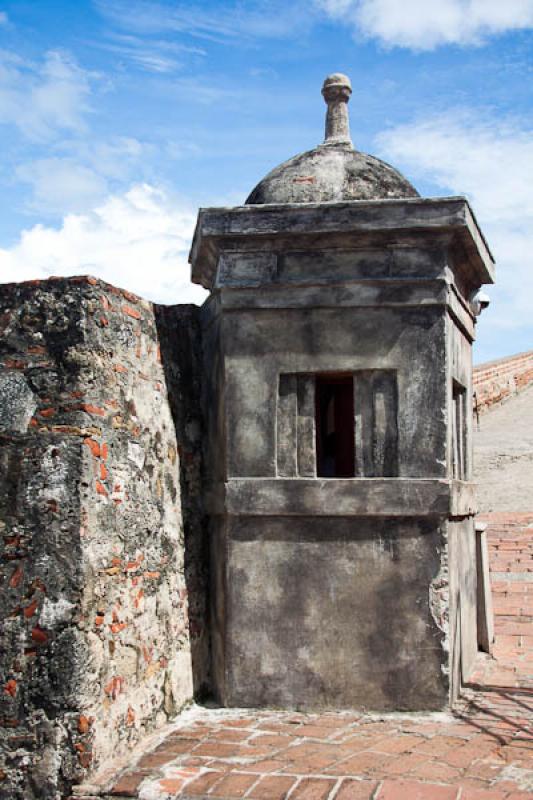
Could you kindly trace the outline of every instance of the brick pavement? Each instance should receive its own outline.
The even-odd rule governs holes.
[[[97,775],[92,786],[77,789],[76,798],[102,797],[111,800],[134,798],[141,800],[191,799],[302,800],[525,800],[533,795],[533,541],[533,514],[487,514],[494,597],[496,641],[493,658],[481,656],[479,665],[453,714],[379,715],[334,712],[318,714],[195,708],[184,713],[174,724],[152,737],[123,770]]]

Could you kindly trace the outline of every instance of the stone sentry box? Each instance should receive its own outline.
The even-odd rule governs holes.
[[[471,351],[475,321],[472,297],[483,283],[493,282],[493,260],[465,198],[421,199],[404,178],[382,162],[353,150],[341,112],[349,96],[346,79],[332,75],[337,91],[324,94],[328,107],[326,143],[276,169],[251,195],[252,205],[200,211],[191,256],[193,280],[212,290],[203,310],[207,480],[206,493],[210,521],[213,673],[217,697],[224,705],[391,710],[439,709],[446,707],[470,672],[476,652],[476,567],[471,439]],[[353,172],[373,181],[376,189],[362,196]],[[344,179],[337,168],[321,172],[320,159],[343,165]]]

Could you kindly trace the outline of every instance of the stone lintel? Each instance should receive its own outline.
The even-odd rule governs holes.
[[[208,509],[210,513],[238,516],[360,516],[383,517],[434,517],[469,516],[475,514],[474,485],[468,482],[433,479],[387,478],[322,479],[240,478],[229,480],[208,493]]]
[[[291,236],[327,237],[341,234],[382,235],[385,242],[393,233],[397,238],[421,232],[432,235],[450,233],[463,251],[479,285],[494,282],[494,260],[466,199],[461,197],[431,199],[413,198],[398,200],[356,201],[336,203],[243,206],[232,208],[213,208],[200,210],[189,259],[192,266],[192,280],[211,290],[214,286],[218,256],[226,241],[231,241],[233,246],[240,239],[252,238],[271,239],[274,252],[276,238]]]

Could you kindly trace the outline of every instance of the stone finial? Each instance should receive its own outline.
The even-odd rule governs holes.
[[[325,130],[325,144],[334,143],[345,143],[352,144],[350,134],[348,109],[347,105],[352,91],[350,78],[340,73],[335,73],[326,77],[322,89],[322,94],[328,106],[327,110]]]

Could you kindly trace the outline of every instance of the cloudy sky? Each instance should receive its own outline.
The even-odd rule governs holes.
[[[127,0],[0,0],[0,145],[1,149],[0,282],[58,275],[92,274],[159,302],[202,302],[203,291],[188,282],[187,254],[198,206],[241,204],[257,181],[279,162],[322,141],[324,106],[320,94],[321,81],[332,70],[350,74],[354,89],[350,105],[355,147],[393,162],[428,196],[463,194],[469,198],[496,257],[498,284],[490,290],[492,305],[480,320],[475,356],[477,362],[533,348],[533,0]]]

